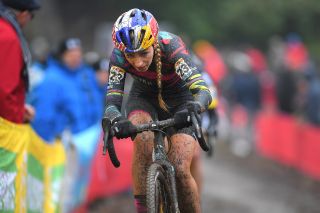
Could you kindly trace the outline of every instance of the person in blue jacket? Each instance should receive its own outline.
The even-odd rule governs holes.
[[[83,202],[86,195],[91,167],[91,162],[95,153],[101,131],[100,122],[103,112],[104,99],[94,71],[91,67],[83,63],[81,41],[76,38],[69,38],[60,43],[55,58],[49,58],[45,76],[43,80],[32,92],[32,104],[37,112],[32,125],[34,129],[43,139],[49,143],[53,143],[57,138],[62,138],[66,148],[67,157],[66,168],[66,180],[71,180],[70,183],[65,183],[64,191],[63,208],[68,212],[75,208]],[[63,136],[68,135],[66,132],[71,133],[71,140],[65,140]]]
[[[82,52],[80,39],[70,38],[65,40],[60,44],[55,59],[48,60],[48,66],[46,71],[46,75],[42,82],[35,90],[33,95],[34,99],[32,104],[35,108],[37,112],[32,125],[36,132],[44,139],[50,143],[61,136],[63,130],[68,129],[74,134],[78,133],[99,122],[100,117],[103,113],[103,100],[95,74],[92,68],[82,63]]]

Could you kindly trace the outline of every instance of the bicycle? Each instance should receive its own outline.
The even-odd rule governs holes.
[[[148,169],[146,191],[147,208],[149,213],[158,213],[162,212],[173,213],[178,213],[180,212],[178,204],[175,174],[175,168],[169,160],[165,151],[164,138],[164,129],[170,127],[177,126],[177,121],[173,118],[168,118],[170,119],[159,121],[154,121],[146,124],[136,125],[136,131],[129,134],[139,133],[146,131],[153,131],[155,135],[154,140],[154,147],[152,155],[152,162]],[[103,155],[105,155],[107,150],[110,158],[115,167],[119,167],[120,163],[116,155],[112,138],[114,135],[114,130],[112,129],[105,133],[103,151]],[[209,151],[209,147],[204,138],[200,125],[196,116],[192,111],[187,119],[188,123],[185,123],[185,126],[194,125],[196,131],[195,133],[197,140],[204,151]]]

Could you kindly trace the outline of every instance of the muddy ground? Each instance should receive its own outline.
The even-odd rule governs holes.
[[[210,158],[203,156],[204,168],[204,183],[202,199],[202,208],[204,213],[300,213],[320,213],[320,181],[315,181],[295,170],[278,164],[253,153],[246,157],[237,157],[231,153],[229,148],[226,144],[218,143],[216,147],[216,152],[214,157]],[[101,212],[120,213],[135,212],[131,193],[127,194],[105,200],[93,206],[90,212]]]

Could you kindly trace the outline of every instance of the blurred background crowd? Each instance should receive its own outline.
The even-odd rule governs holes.
[[[235,156],[243,158],[253,154],[259,154],[285,165],[307,173],[313,179],[320,181],[319,157],[320,153],[320,74],[320,32],[316,22],[320,17],[320,3],[316,0],[303,1],[299,0],[243,1],[230,0],[180,1],[111,1],[93,0],[89,1],[69,0],[46,0],[32,22],[24,30],[30,45],[33,61],[30,73],[30,85],[27,102],[35,108],[35,117],[31,124],[36,133],[49,144],[54,143],[57,138],[63,141],[66,152],[65,180],[61,183],[66,192],[62,194],[63,211],[81,211],[82,204],[93,203],[118,193],[130,193],[130,165],[124,165],[116,171],[102,154],[100,122],[102,118],[108,74],[108,58],[113,47],[111,39],[112,26],[117,16],[129,9],[136,7],[148,10],[155,16],[160,24],[160,30],[167,30],[181,36],[189,48],[198,57],[205,71],[217,87],[219,96],[219,106],[218,141],[227,145]],[[132,147],[129,141],[124,141],[125,145],[118,145],[118,152],[123,161],[129,160]],[[301,162],[301,154],[315,156],[303,166]],[[299,152],[309,144],[312,152]],[[281,151],[278,147],[282,142],[286,144]],[[116,179],[119,186],[113,186]]]

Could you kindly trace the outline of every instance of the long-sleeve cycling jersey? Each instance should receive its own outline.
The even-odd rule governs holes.
[[[202,79],[201,72],[197,66],[193,63],[190,55],[185,45],[180,37],[168,32],[160,31],[158,37],[158,41],[160,45],[161,52],[162,74],[162,95],[165,101],[166,97],[170,97],[170,93],[172,94],[184,90],[189,90],[194,97],[195,101],[199,102],[202,108],[206,109],[212,102],[216,102],[216,97],[212,97],[208,88],[204,80]],[[130,73],[135,80],[140,82],[145,85],[148,89],[145,93],[151,93],[156,95],[158,91],[156,65],[154,58],[150,66],[146,72],[140,72],[134,69],[126,59],[123,53],[115,47],[110,58],[109,77],[105,116],[112,121],[121,115],[120,111],[123,97],[126,74]]]

